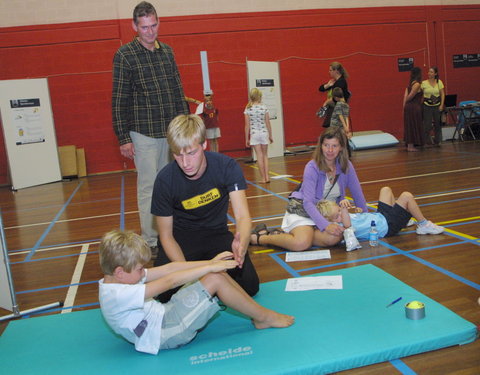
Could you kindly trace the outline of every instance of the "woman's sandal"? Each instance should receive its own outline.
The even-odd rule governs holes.
[[[270,236],[271,235],[276,235],[285,233],[282,229],[278,228],[275,228],[269,231]]]
[[[251,232],[251,234],[256,236],[256,243],[253,243],[253,241],[250,241],[252,245],[260,245],[259,242],[259,238],[264,235],[268,235],[269,233],[266,224],[262,223],[257,225],[254,228]]]

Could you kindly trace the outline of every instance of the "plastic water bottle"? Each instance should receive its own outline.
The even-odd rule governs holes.
[[[378,246],[378,232],[377,230],[375,221],[372,220],[371,222],[371,226],[369,234],[369,243],[371,247],[375,247]]]

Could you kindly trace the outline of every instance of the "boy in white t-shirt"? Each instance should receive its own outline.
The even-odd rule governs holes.
[[[100,245],[100,264],[105,276],[99,282],[99,296],[101,311],[106,321],[114,331],[135,345],[136,350],[156,355],[159,350],[176,348],[189,343],[219,309],[217,296],[225,305],[250,317],[256,329],[275,327],[280,328],[290,326],[294,321],[293,317],[275,312],[258,304],[224,271],[239,266],[230,252],[222,252],[210,261],[182,262],[173,262],[146,270],[143,266],[150,260],[151,252],[145,241],[136,233],[113,230],[104,236]],[[163,304],[153,299],[154,296],[181,285],[185,285],[167,303]]]
[[[322,215],[331,222],[343,223],[345,228],[353,227],[355,236],[361,241],[368,240],[371,222],[375,220],[379,238],[387,237],[395,235],[402,229],[406,227],[412,216],[416,219],[417,224],[416,233],[420,235],[431,234],[443,234],[444,228],[433,223],[427,220],[421,211],[413,195],[409,192],[403,192],[396,201],[390,187],[386,186],[381,188],[380,192],[377,212],[367,213],[359,213],[349,214],[347,210],[341,208],[334,202],[322,200],[317,203],[317,207]]]

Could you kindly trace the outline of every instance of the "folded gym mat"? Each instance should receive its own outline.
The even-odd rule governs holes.
[[[323,374],[358,367],[473,341],[476,335],[476,327],[448,309],[373,265],[365,265],[327,272],[318,275],[343,275],[343,290],[316,290],[297,292],[285,292],[285,280],[262,284],[257,300],[264,305],[282,312],[295,315],[297,321],[291,328],[256,330],[245,317],[228,310],[218,314],[193,342],[179,349],[164,351],[155,356],[136,352],[133,346],[109,330],[98,309],[12,321],[0,338],[0,361],[3,374],[111,374],[153,373],[172,374]],[[406,319],[404,303],[416,299],[425,304],[425,318],[420,320]],[[401,301],[387,308],[387,304],[402,296]]]
[[[380,133],[375,133],[363,135],[357,135],[352,137],[349,142],[351,149],[356,150],[360,150],[365,149],[386,147],[393,146],[400,142],[392,135],[388,133],[378,132]]]

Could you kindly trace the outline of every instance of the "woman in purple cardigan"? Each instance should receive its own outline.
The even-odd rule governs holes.
[[[290,195],[286,212],[282,224],[282,228],[284,232],[276,230],[269,232],[265,224],[258,224],[252,233],[251,240],[251,245],[271,245],[281,247],[293,251],[302,251],[314,246],[324,247],[336,245],[342,238],[344,228],[336,223],[331,223],[321,215],[316,207],[318,201],[324,199],[334,201],[342,207],[353,208],[351,202],[345,198],[347,187],[353,198],[357,212],[367,212],[366,202],[354,168],[348,157],[346,136],[341,128],[333,127],[324,131],[320,137],[312,159],[307,164],[304,171],[303,181],[299,188]]]

